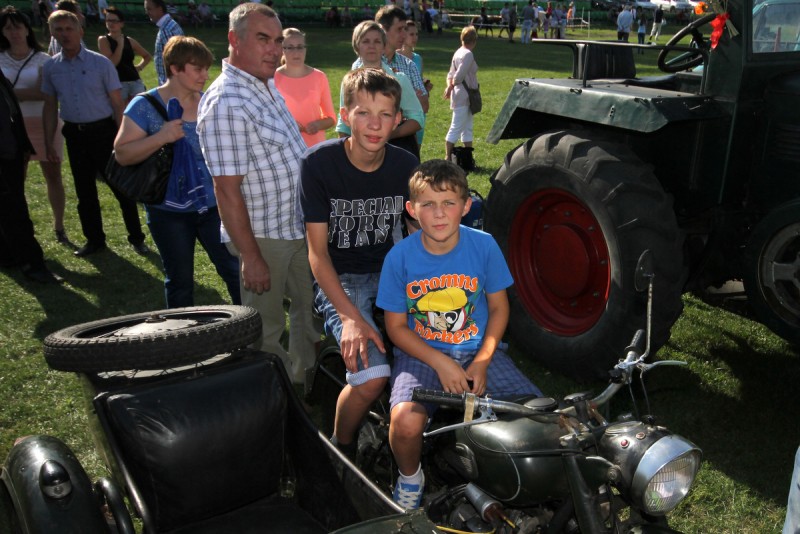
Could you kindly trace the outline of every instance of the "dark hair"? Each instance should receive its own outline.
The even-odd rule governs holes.
[[[372,68],[360,68],[348,72],[342,80],[343,106],[349,109],[354,103],[356,94],[361,91],[364,91],[371,95],[375,95],[379,93],[394,100],[394,107],[396,112],[400,111],[401,91],[402,92],[401,86],[397,80],[380,69]]]
[[[167,12],[167,8],[165,0],[145,0],[147,1],[159,8],[165,13]]]
[[[19,11],[14,6],[8,6],[0,10],[0,30],[10,21],[15,27],[23,26],[27,29],[28,33],[26,40],[28,47],[36,52],[40,52],[44,49],[37,41],[29,19],[25,14]],[[10,43],[0,31],[0,51],[4,51],[10,48]]]
[[[465,201],[469,196],[469,187],[465,172],[457,165],[442,159],[433,159],[423,163],[414,170],[409,181],[409,197],[412,202],[428,187],[437,192],[452,191],[456,193]]]
[[[121,10],[113,6],[109,6],[111,7],[106,8],[103,10],[106,15],[111,14],[115,15],[121,22],[125,21],[123,13]]]
[[[78,3],[74,0],[60,0],[56,3],[55,8],[57,10],[61,10],[70,12],[76,14],[76,15],[80,13],[80,7]]]
[[[375,21],[377,22],[386,29],[387,29],[393,25],[395,19],[405,22],[408,18],[404,10],[398,6],[394,5],[385,5],[379,9],[375,16]]]

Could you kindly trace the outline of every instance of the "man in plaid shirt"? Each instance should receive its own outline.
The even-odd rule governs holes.
[[[171,37],[178,35],[184,35],[182,28],[167,12],[166,4],[164,0],[145,0],[144,5],[145,11],[152,22],[156,24],[159,29],[156,39],[154,57],[154,62],[157,73],[158,81],[159,86],[167,82],[167,76],[163,61],[163,51],[166,44]]]
[[[296,206],[297,183],[300,175],[299,163],[306,147],[296,124],[274,84],[273,77],[282,56],[282,26],[275,12],[264,4],[244,3],[234,8],[229,17],[229,57],[223,60],[221,73],[202,98],[198,111],[198,132],[204,157],[213,177],[223,228],[223,241],[228,241],[229,250],[240,258],[240,277],[243,304],[259,309],[263,325],[262,350],[280,355],[293,382],[303,384],[306,369],[314,364],[314,342],[320,338],[313,329],[311,275],[302,221]],[[289,354],[281,347],[280,339],[285,323],[283,304],[284,295],[291,300]]]

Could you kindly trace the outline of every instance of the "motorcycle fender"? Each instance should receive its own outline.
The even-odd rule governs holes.
[[[26,534],[43,534],[57,532],[61,534],[97,534],[110,532],[101,509],[101,504],[93,491],[90,479],[70,448],[59,440],[48,436],[31,436],[22,439],[12,448],[0,475],[12,501],[15,515],[21,531]]]

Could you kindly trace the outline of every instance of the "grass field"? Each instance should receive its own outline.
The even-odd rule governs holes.
[[[750,320],[687,295],[685,310],[661,356],[687,361],[688,367],[661,369],[648,378],[650,401],[662,424],[696,442],[704,451],[704,464],[693,492],[671,516],[672,526],[686,532],[763,533],[780,532],[794,453],[800,441],[797,401],[793,384],[800,382],[798,351]],[[67,279],[63,286],[42,286],[29,283],[16,270],[0,270],[0,310],[4,319],[0,324],[0,457],[4,458],[17,436],[46,433],[67,441],[93,476],[105,471],[94,451],[87,425],[82,392],[76,376],[48,370],[41,355],[41,340],[52,331],[79,322],[164,307],[159,255],[138,256],[126,242],[122,220],[113,198],[105,187],[101,187],[109,251],[82,259],[73,257],[71,249],[55,243],[51,217],[38,164],[30,167],[27,189],[31,214],[50,268]],[[486,194],[489,177],[517,141],[505,141],[496,146],[482,143],[516,76],[560,77],[571,70],[571,57],[560,47],[524,46],[497,39],[480,39],[476,51],[485,110],[475,118],[476,159],[481,169],[470,176],[472,186]],[[456,32],[439,36],[422,36],[418,51],[425,57],[425,75],[434,82],[422,159],[442,157],[451,112],[440,96],[452,53],[459,46]],[[308,36],[308,63],[327,72],[337,103],[339,82],[354,58],[348,30],[311,29]],[[197,305],[225,301],[225,288],[202,252],[196,254]],[[556,395],[587,389],[529,363],[523,363],[526,371],[545,392]],[[64,180],[67,190],[67,232],[75,243],[82,243],[69,167],[64,165]],[[202,38],[220,59],[226,55],[225,29],[219,28],[186,32]],[[156,33],[153,25],[130,27],[128,32],[150,49]],[[611,30],[592,30],[592,39],[612,39]],[[86,35],[86,44],[95,49],[97,27]],[[155,76],[152,65],[144,72],[147,85],[152,87]],[[656,54],[650,50],[641,59],[652,62]],[[572,38],[586,38],[586,32],[570,34]],[[642,73],[656,72],[652,67],[639,69]],[[599,392],[601,383],[590,386]]]

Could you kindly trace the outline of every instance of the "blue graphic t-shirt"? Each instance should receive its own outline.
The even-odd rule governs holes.
[[[408,314],[408,327],[429,344],[438,349],[476,350],[480,347],[488,319],[487,295],[505,289],[513,284],[513,279],[497,244],[489,234],[461,225],[458,245],[445,255],[435,255],[426,251],[421,241],[421,232],[416,232],[396,245],[386,257],[381,274],[377,299],[377,306],[391,312]]]

